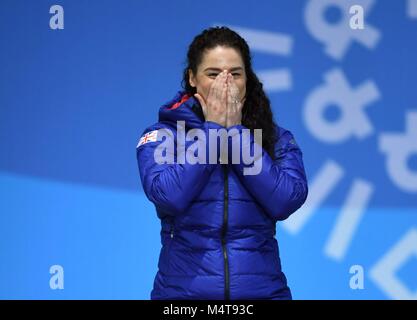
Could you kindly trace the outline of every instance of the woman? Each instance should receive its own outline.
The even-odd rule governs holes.
[[[302,159],[302,153],[297,145],[291,132],[275,124],[268,99],[263,90],[262,85],[252,69],[250,52],[247,43],[235,32],[226,27],[213,27],[205,30],[193,40],[188,51],[188,64],[183,73],[183,88],[173,99],[159,109],[159,122],[149,127],[144,131],[137,148],[137,157],[142,185],[148,199],[154,203],[161,222],[161,251],[151,299],[292,299],[291,293],[281,266],[277,241],[275,237],[276,221],[285,219],[304,203],[308,192],[307,181]],[[165,154],[178,161],[162,163],[155,158],[161,144],[173,143],[177,147],[181,128],[188,132],[193,129],[200,129],[204,137],[196,142],[208,153],[216,151],[208,141],[210,130],[226,130],[238,136],[251,129],[249,138],[240,148],[255,149],[255,144],[262,145],[261,152],[253,164],[257,162],[259,170],[256,174],[244,174],[245,161],[230,161],[230,154],[216,162],[204,161],[200,163],[178,162],[180,157],[176,148],[166,149]],[[261,141],[255,138],[255,129],[262,129]],[[208,161],[208,155],[203,156]]]

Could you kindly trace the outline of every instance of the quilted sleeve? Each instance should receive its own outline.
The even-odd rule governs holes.
[[[275,154],[277,158],[274,162],[266,151],[258,145],[260,151],[258,155],[252,163],[245,164],[241,155],[238,163],[232,164],[233,168],[244,185],[251,194],[270,216],[274,221],[287,219],[293,213],[302,206],[306,199],[308,194],[308,189],[307,180],[302,158],[302,153],[299,147],[296,143],[294,137],[290,131],[283,129],[278,141],[275,146]],[[239,148],[254,151],[255,137],[251,132],[248,139],[240,139],[241,143]],[[247,128],[242,125],[238,125],[228,128],[229,131],[234,128],[237,133],[230,135],[231,139],[236,135],[242,138],[242,130]],[[253,167],[257,167],[256,174],[244,174],[244,168]]]
[[[139,169],[141,182],[145,193],[148,199],[154,203],[156,207],[161,209],[171,215],[176,215],[184,212],[196,196],[201,192],[202,188],[206,185],[211,173],[217,164],[211,164],[208,158],[210,145],[206,143],[210,127],[216,129],[223,127],[214,122],[206,121],[201,129],[205,135],[196,141],[201,144],[201,148],[205,148],[207,159],[201,163],[190,163],[186,161],[181,162],[177,153],[177,144],[176,137],[177,133],[168,128],[163,128],[160,123],[150,127],[145,130],[136,148],[137,161]],[[189,147],[186,143],[185,150]]]

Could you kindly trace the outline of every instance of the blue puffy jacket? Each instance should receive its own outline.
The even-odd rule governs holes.
[[[245,164],[222,163],[192,164],[171,163],[159,164],[154,159],[154,153],[162,141],[155,139],[155,130],[170,131],[172,135],[166,135],[163,141],[176,138],[177,120],[185,121],[185,129],[200,128],[208,136],[208,130],[224,128],[216,123],[204,120],[198,100],[179,90],[174,99],[162,106],[159,111],[159,122],[145,129],[136,149],[141,182],[148,199],[154,203],[161,225],[161,249],[151,299],[292,299],[285,275],[281,269],[278,244],[275,237],[276,221],[285,219],[305,202],[308,192],[307,181],[302,159],[302,154],[291,132],[279,126],[276,131],[279,139],[274,150],[278,160],[274,160],[262,149],[262,171],[256,175],[245,175],[241,172]],[[236,128],[240,134],[245,126],[237,125],[227,129]],[[252,134],[250,144],[255,143]]]

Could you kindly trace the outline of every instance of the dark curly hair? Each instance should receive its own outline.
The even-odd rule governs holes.
[[[220,27],[213,27],[206,29],[200,34],[195,37],[188,49],[186,66],[183,73],[182,86],[187,94],[194,95],[196,92],[196,88],[192,87],[189,82],[189,70],[192,70],[193,74],[197,74],[197,68],[202,61],[205,50],[212,49],[218,46],[223,46],[235,49],[241,56],[244,63],[247,78],[246,87],[246,93],[244,105],[242,109],[242,124],[251,130],[256,129],[262,129],[262,146],[272,159],[275,159],[274,148],[277,138],[275,128],[276,126],[270,105],[270,102],[263,89],[263,86],[252,69],[250,49],[247,43],[239,34],[227,27],[222,26]]]

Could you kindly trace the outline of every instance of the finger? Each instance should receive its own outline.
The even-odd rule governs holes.
[[[214,96],[217,86],[218,83],[221,75],[221,73],[219,73],[211,84],[210,87],[208,96],[210,97]]]
[[[223,110],[226,110],[227,108],[227,95],[228,87],[226,82],[224,82],[221,90],[221,94],[220,98],[222,103],[220,104],[223,106]]]
[[[225,71],[223,71],[219,77],[219,81],[217,83],[217,96],[216,98],[220,100],[223,100],[222,96],[223,92],[224,89],[227,84],[226,85],[227,76],[227,72]]]
[[[210,86],[209,92],[208,96],[211,98],[215,96],[219,80],[220,80],[221,73],[219,73],[216,77],[215,79]]]
[[[242,100],[238,97],[240,96],[240,92],[239,88],[233,78],[231,81],[230,87],[231,85],[231,91],[235,101],[237,101],[237,103],[235,103],[236,108],[236,112],[240,112],[243,108],[244,103],[246,99],[246,97],[245,96]]]
[[[234,102],[235,102],[235,94],[233,89],[232,78],[234,78],[230,75],[229,74],[228,81],[228,106],[231,112],[236,112],[236,106]]]
[[[214,85],[214,90],[215,98],[217,99],[221,99],[222,92],[226,79],[226,72],[222,71],[216,78],[216,82]]]
[[[231,91],[233,95],[234,99],[235,98],[239,97],[239,89],[233,77],[231,77],[230,81]]]

